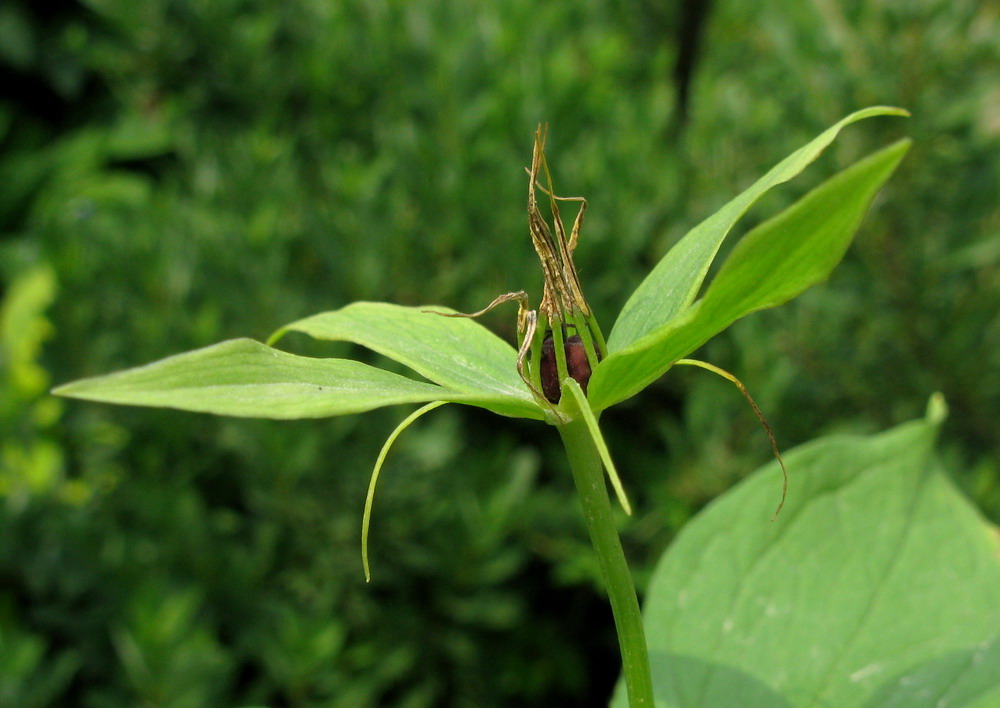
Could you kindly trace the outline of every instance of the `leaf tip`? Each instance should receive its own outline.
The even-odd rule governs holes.
[[[925,416],[927,421],[931,424],[937,426],[943,423],[947,417],[949,412],[947,403],[943,394],[939,391],[934,393],[929,397]]]
[[[902,107],[890,106],[879,106],[878,108],[882,109],[884,115],[889,115],[903,117],[911,117],[910,111]]]
[[[89,379],[80,379],[71,381],[52,388],[49,392],[52,395],[67,398],[72,398],[85,399],[89,398],[85,393]]]

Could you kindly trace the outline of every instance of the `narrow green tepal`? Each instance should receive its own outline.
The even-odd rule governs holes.
[[[355,361],[302,357],[277,350],[250,339],[234,339],[112,374],[79,380],[54,389],[53,394],[106,403],[173,408],[190,411],[234,416],[279,419],[313,418],[362,412],[383,406],[441,401],[453,401],[484,405],[502,400],[493,401],[414,380]]]
[[[842,258],[873,199],[892,174],[910,147],[911,141],[904,139],[860,160],[820,185],[778,215],[754,228],[738,243],[702,298],[667,324],[662,325],[629,346],[612,352],[594,371],[589,390],[591,404],[597,412],[636,394],[664,373],[679,359],[686,356],[738,319],[756,311],[776,306],[793,298],[811,286],[826,279]]]

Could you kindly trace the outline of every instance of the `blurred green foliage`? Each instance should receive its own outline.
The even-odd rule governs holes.
[[[694,2],[666,9],[652,3],[568,5],[394,1],[90,0],[36,5],[14,0],[0,7],[0,238],[0,706],[406,706],[603,705],[617,674],[615,638],[556,437],[540,427],[445,407],[406,433],[388,461],[372,528],[374,583],[364,586],[358,553],[360,513],[368,472],[382,439],[406,412],[284,424],[56,402],[44,393],[51,384],[140,363],[237,335],[261,338],[293,319],[361,299],[478,309],[502,292],[527,287],[537,301],[541,280],[525,229],[526,166],[535,122],[551,122],[549,151],[558,191],[591,200],[577,262],[591,305],[607,319],[672,242],[793,148],[850,111],[873,102],[905,106],[914,118],[853,127],[809,174],[753,210],[742,230],[870,149],[905,131],[917,142],[830,283],[783,308],[742,321],[701,354],[744,379],[786,448],[833,429],[874,430],[918,416],[930,391],[943,390],[952,411],[944,436],[963,486],[994,519],[1000,518],[996,421],[1000,395],[1000,96],[994,74],[1000,55],[1000,4],[992,1],[713,3],[703,26],[688,23]],[[706,374],[687,370],[673,374],[601,421],[639,513],[621,524],[640,582],[676,529],[704,503],[769,456],[767,441],[736,390]],[[699,36],[685,121],[680,118],[677,61]],[[514,312],[489,314],[488,325],[513,338]],[[313,354],[346,351],[289,337],[288,345]]]

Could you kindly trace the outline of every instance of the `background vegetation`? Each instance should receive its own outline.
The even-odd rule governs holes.
[[[94,0],[35,3],[13,0],[0,7],[0,608],[0,706],[286,707],[604,705],[618,671],[614,636],[556,435],[540,426],[444,407],[405,434],[387,465],[373,530],[374,581],[364,585],[358,552],[360,510],[371,462],[402,409],[337,420],[273,423],[55,401],[48,387],[236,336],[264,337],[286,321],[361,299],[478,309],[499,293],[525,287],[537,297],[541,281],[525,229],[525,174],[535,122],[551,122],[550,157],[559,191],[588,196],[591,207],[577,262],[592,306],[607,319],[674,240],[791,150],[853,109],[878,102],[907,107],[915,117],[854,126],[809,173],[751,212],[741,231],[850,161],[904,132],[917,140],[831,282],[783,308],[743,320],[701,354],[745,379],[786,448],[835,429],[874,431],[919,415],[931,391],[943,390],[952,410],[942,442],[963,487],[994,521],[1000,519],[1000,209],[1000,5],[994,0],[859,1],[563,4],[378,1]],[[675,531],[708,501],[770,456],[767,442],[740,396],[725,383],[693,370],[676,372],[602,421],[639,513],[621,524],[640,585]],[[343,354],[348,350],[289,338],[297,352]],[[513,312],[497,312],[488,324],[512,338]]]

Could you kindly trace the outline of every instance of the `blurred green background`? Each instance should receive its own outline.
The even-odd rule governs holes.
[[[853,109],[880,102],[909,108],[912,119],[877,119],[852,127],[806,175],[764,200],[738,228],[735,237],[836,170],[903,133],[916,145],[866,220],[855,245],[829,283],[778,310],[752,316],[709,344],[700,355],[743,378],[786,448],[834,430],[874,431],[920,415],[930,392],[942,390],[952,410],[941,445],[958,482],[993,520],[1000,519],[1000,80],[1000,3],[994,0],[820,0],[559,3],[372,0],[263,2],[251,0],[7,0],[0,16],[0,707],[287,707],[605,705],[619,667],[614,633],[557,438],[547,427],[446,406],[403,435],[385,469],[372,530],[374,582],[364,585],[359,556],[360,516],[368,475],[382,439],[408,411],[391,409],[343,419],[276,423],[59,401],[46,395],[50,386],[238,336],[262,338],[291,320],[361,299],[478,309],[499,293],[526,287],[537,303],[541,279],[525,226],[526,175],[536,121],[551,123],[549,154],[558,191],[591,200],[577,262],[590,301],[607,330],[630,291],[674,241],[789,152]],[[620,524],[641,590],[657,556],[687,518],[770,456],[767,440],[736,389],[704,372],[680,369],[604,417],[605,430],[638,513]],[[282,344],[301,353],[376,358],[362,351],[290,337]],[[514,309],[485,316],[487,325],[513,340]]]

